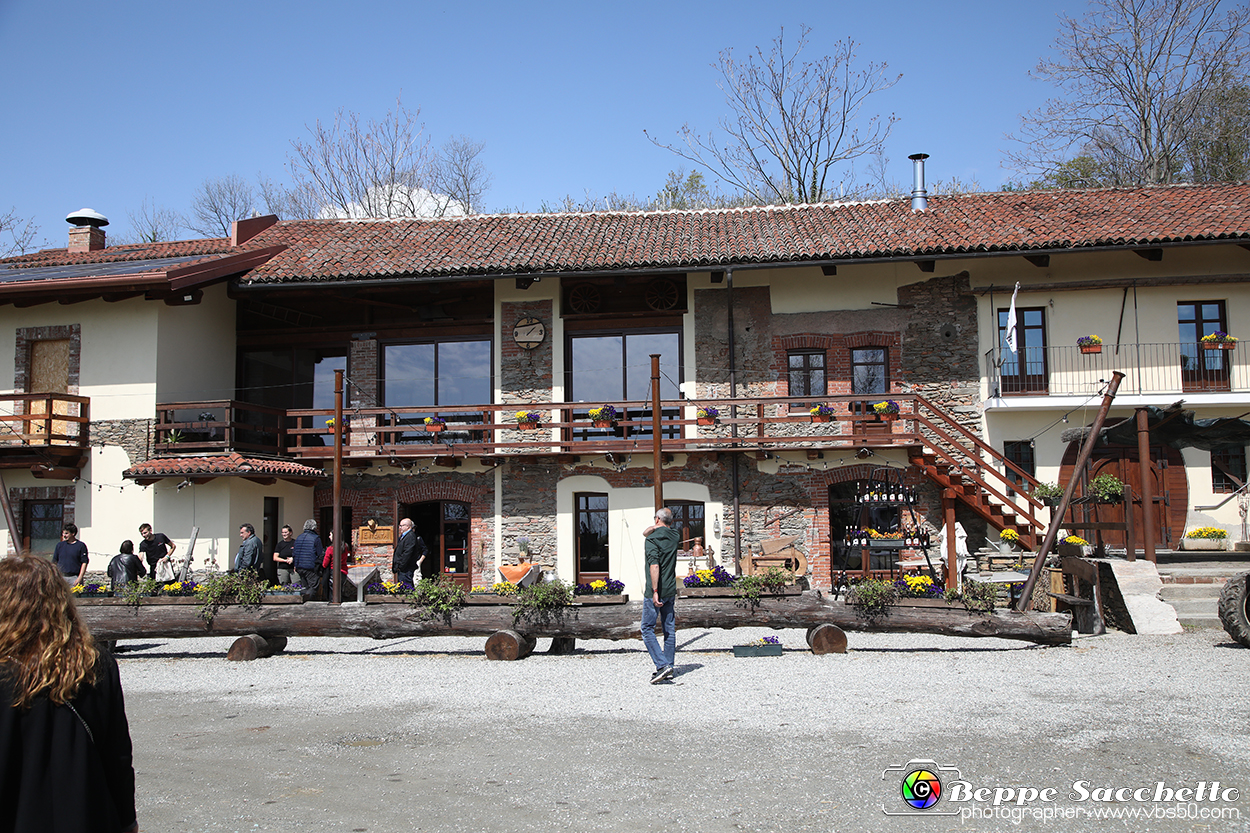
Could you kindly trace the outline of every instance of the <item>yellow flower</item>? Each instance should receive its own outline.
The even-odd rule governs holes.
[[[84,592],[85,588],[83,584],[80,583],[75,585],[71,588],[71,592],[76,595]]]

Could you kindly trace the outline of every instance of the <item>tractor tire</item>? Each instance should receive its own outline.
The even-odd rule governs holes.
[[[1250,571],[1232,577],[1226,583],[1219,597],[1218,610],[1219,617],[1227,633],[1237,642],[1245,647],[1250,648],[1250,611],[1246,608],[1250,594]]]

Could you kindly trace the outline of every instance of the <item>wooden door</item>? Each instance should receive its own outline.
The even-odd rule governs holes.
[[[37,340],[30,344],[28,384],[28,393],[68,394],[70,346],[70,339]],[[42,438],[41,442],[60,444],[66,443],[73,424],[59,420],[35,420],[30,422],[27,432]],[[47,402],[35,401],[30,404],[29,414],[47,414],[49,410]],[[60,401],[53,403],[52,412],[66,414],[69,403]]]
[[[1152,446],[1150,450],[1149,475],[1153,501],[1153,535],[1156,548],[1173,548],[1183,535],[1188,503],[1187,481],[1183,459],[1179,451],[1170,447]],[[1095,449],[1091,457],[1091,478],[1103,473],[1113,474],[1132,489],[1134,500],[1134,539],[1139,552],[1143,546],[1142,484],[1137,447],[1113,445]],[[1094,506],[1089,520],[1099,522],[1124,523],[1123,504]],[[1080,444],[1075,442],[1068,445],[1061,464],[1060,483],[1065,484],[1072,478]],[[1105,544],[1114,547],[1125,547],[1125,534],[1119,530],[1104,530],[1102,537]],[[1093,533],[1078,532],[1082,536],[1093,542]]]
[[[416,504],[400,506],[400,517],[408,517],[414,522],[414,529],[427,546],[428,553],[422,566],[420,575],[414,578],[431,578],[440,574],[447,576],[467,591],[471,589],[472,579],[471,548],[471,517],[469,504],[455,501],[429,501]]]

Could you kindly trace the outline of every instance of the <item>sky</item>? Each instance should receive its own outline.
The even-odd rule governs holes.
[[[494,178],[482,206],[489,211],[536,211],[571,194],[578,201],[615,192],[650,197],[672,169],[693,167],[643,135],[675,140],[684,122],[705,133],[728,111],[713,62],[724,48],[741,57],[759,46],[766,52],[783,26],[790,40],[803,24],[813,29],[805,55],[819,58],[848,36],[859,43],[858,62],[884,62],[901,81],[870,99],[869,109],[899,118],[886,145],[889,179],[910,186],[912,153],[929,153],[928,180],[974,180],[989,191],[1018,176],[1002,163],[1021,113],[1039,107],[1054,91],[1028,74],[1053,46],[1060,13],[1083,14],[1084,3],[1043,0],[1032,3],[972,2],[697,2],[637,0],[628,4],[572,2],[341,2],[265,0],[187,3],[0,0],[0,114],[0,210],[35,220],[45,246],[65,246],[68,213],[87,206],[110,218],[110,238],[130,233],[128,215],[145,202],[187,213],[195,190],[204,180],[234,174],[255,182],[258,174],[285,181],[291,140],[307,137],[307,125],[332,119],[340,108],[380,120],[397,100],[416,110],[434,146],[457,134],[485,143],[482,159]]]

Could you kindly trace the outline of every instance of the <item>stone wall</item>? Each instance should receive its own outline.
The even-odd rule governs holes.
[[[980,435],[980,359],[977,348],[977,301],[970,291],[968,273],[955,274],[901,287],[898,294],[900,304],[909,309],[910,319],[905,331],[901,373],[905,391],[922,395],[976,434]]]
[[[131,465],[147,461],[154,455],[152,449],[155,419],[133,419],[129,420],[108,420],[89,423],[89,442],[92,447],[119,446],[127,453]]]

